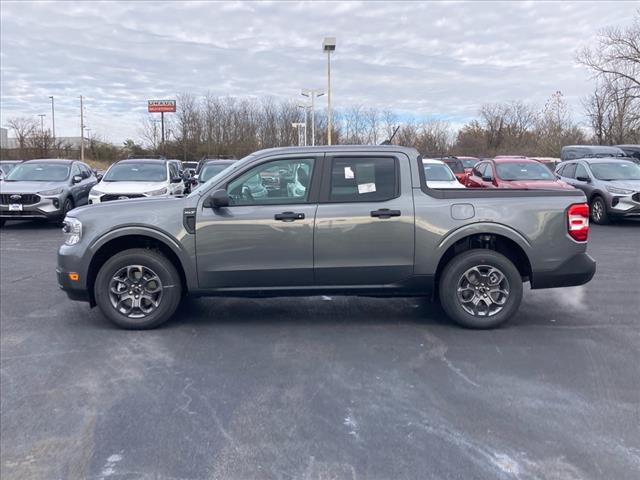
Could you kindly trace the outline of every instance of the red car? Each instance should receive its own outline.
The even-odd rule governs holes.
[[[546,166],[535,160],[524,157],[504,157],[479,162],[472,170],[471,174],[466,178],[466,187],[471,188],[506,188],[529,189],[573,189],[571,185],[558,179]]]

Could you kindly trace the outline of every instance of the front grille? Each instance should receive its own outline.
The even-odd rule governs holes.
[[[40,196],[35,194],[0,194],[0,203],[5,205],[12,204],[17,204],[30,205],[38,203],[40,200]]]
[[[142,194],[106,194],[101,196],[101,202],[104,202],[116,200],[120,200],[134,198],[141,198],[146,196]]]
[[[632,199],[637,202],[640,202],[640,192],[638,192],[632,195]]]

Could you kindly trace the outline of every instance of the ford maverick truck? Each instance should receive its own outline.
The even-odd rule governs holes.
[[[448,316],[463,327],[493,328],[513,316],[521,303],[524,281],[534,289],[582,285],[595,274],[595,263],[586,252],[590,213],[582,190],[431,189],[427,186],[427,169],[416,149],[390,146],[326,146],[270,149],[251,154],[201,185],[186,197],[133,199],[77,208],[68,213],[63,229],[65,240],[58,253],[57,281],[72,300],[85,300],[122,328],[154,328],[170,318],[184,296],[292,296],[296,295],[427,296],[438,299]]]

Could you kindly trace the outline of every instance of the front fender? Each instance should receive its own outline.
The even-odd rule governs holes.
[[[87,248],[87,252],[92,259],[99,249],[106,244],[111,241],[118,238],[134,235],[139,236],[145,236],[161,242],[173,252],[179,260],[184,271],[188,290],[197,289],[197,275],[192,256],[184,247],[182,242],[167,233],[152,227],[136,225],[129,225],[119,227],[106,233],[93,241]],[[185,231],[183,235],[188,235]]]

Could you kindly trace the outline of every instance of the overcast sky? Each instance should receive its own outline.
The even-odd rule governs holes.
[[[325,36],[337,36],[338,47],[332,59],[333,101],[335,108],[356,104],[394,110],[400,114],[449,119],[456,126],[474,117],[481,103],[520,99],[541,105],[555,90],[561,90],[572,106],[575,119],[582,119],[580,101],[593,87],[588,72],[574,62],[575,50],[593,41],[597,30],[608,25],[627,26],[640,3],[634,2],[401,2],[261,2],[257,3],[147,1],[143,2],[13,2],[1,1],[1,125],[10,117],[46,115],[45,121],[50,124],[50,95],[55,96],[57,136],[79,136],[79,94],[85,95],[86,122],[94,133],[114,142],[139,137],[138,126],[148,99],[173,98],[179,92],[222,95],[296,98],[301,87],[326,87],[326,58],[320,47]]]

